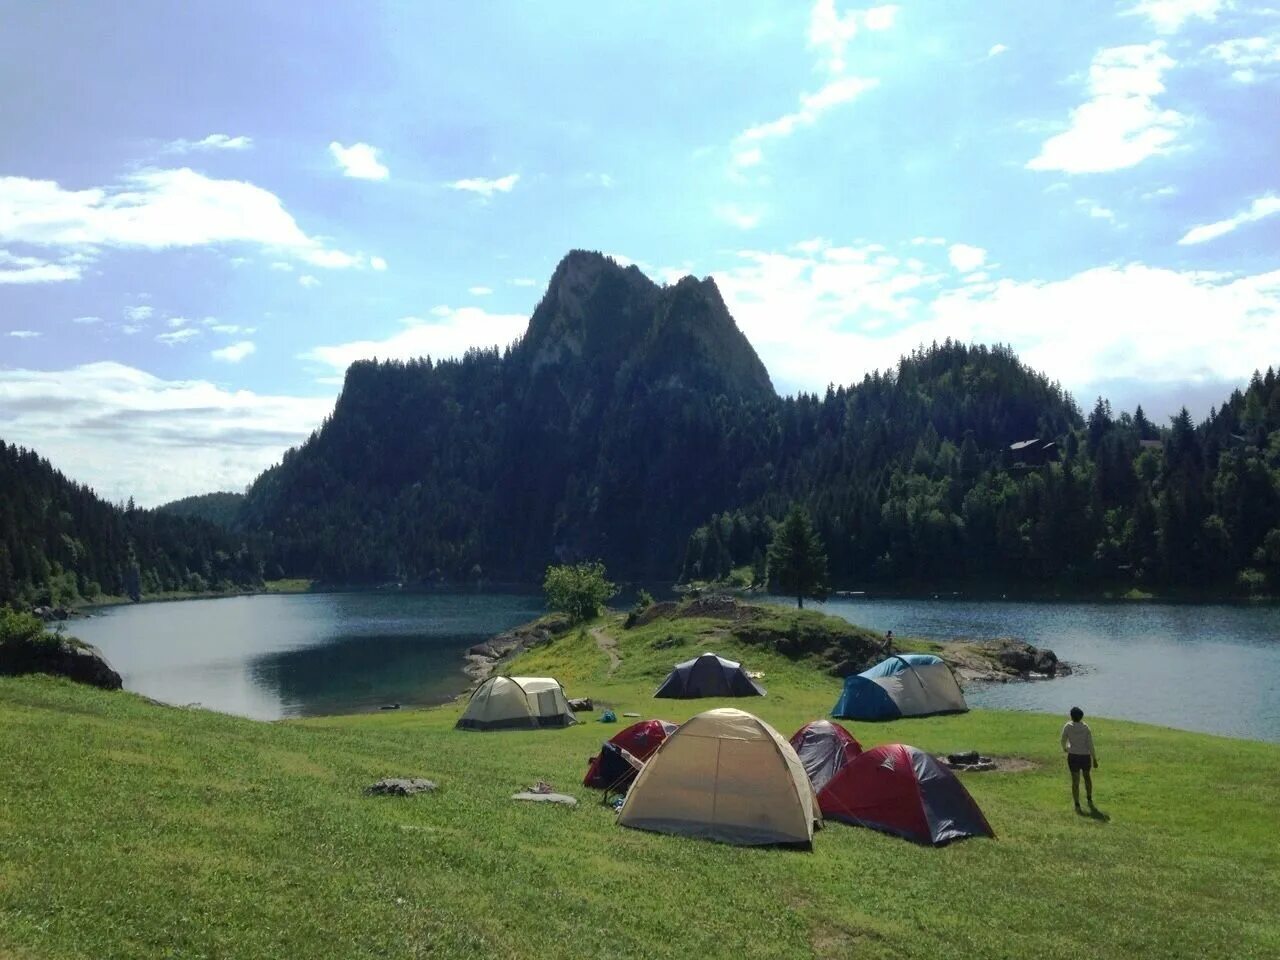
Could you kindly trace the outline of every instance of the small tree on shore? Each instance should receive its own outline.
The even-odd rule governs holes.
[[[776,580],[783,592],[796,597],[798,608],[802,609],[805,597],[821,601],[828,596],[827,561],[823,545],[806,511],[798,505],[793,507],[776,530],[768,551],[768,571],[770,580]]]
[[[566,565],[554,565],[548,567],[543,586],[549,609],[567,614],[573,623],[579,623],[593,618],[601,613],[605,603],[618,592],[614,583],[608,581],[604,565],[597,561]]]

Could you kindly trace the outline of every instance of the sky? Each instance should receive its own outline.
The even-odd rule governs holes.
[[[558,260],[571,248],[599,249],[663,282],[710,274],[782,393],[852,382],[935,339],[1008,344],[1089,407],[1097,395],[1163,419],[1185,404],[1198,418],[1280,354],[1280,8],[1243,0],[991,0],[981,5],[929,0],[873,5],[835,0],[470,3],[34,3],[0,0],[0,439],[33,448],[107,498],[151,505],[197,492],[242,489],[329,414],[347,364],[361,357],[445,356],[518,339]]]

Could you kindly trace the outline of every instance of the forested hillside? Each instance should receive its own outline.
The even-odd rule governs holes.
[[[318,432],[252,486],[242,520],[267,538],[286,573],[341,582],[495,577],[534,580],[551,561],[598,557],[622,577],[715,579],[742,565],[762,566],[773,523],[796,500],[808,506],[825,539],[837,585],[1144,586],[1252,593],[1280,585],[1277,523],[1280,405],[1274,374],[1259,377],[1198,427],[1185,414],[1171,425],[1153,424],[1141,412],[1114,414],[1101,399],[1086,419],[1062,389],[1003,349],[947,343],[916,351],[891,369],[818,395],[780,398],[709,280],[662,287],[598,254],[574,252],[562,261],[522,340],[503,351],[474,351],[458,361],[362,362],[351,367],[334,413]]]
[[[181,590],[198,592],[261,584],[261,560],[240,541],[210,522],[138,509],[131,504],[121,508],[101,500],[92,490],[68,479],[35,452],[0,442],[0,604],[48,605],[95,599],[103,595],[134,596]]]
[[[690,536],[681,573],[687,579],[718,579],[742,564],[760,567],[774,519],[794,500],[807,505],[827,545],[833,579],[840,584],[944,585],[1079,588],[1128,585],[1191,593],[1259,594],[1280,592],[1280,380],[1270,368],[1196,426],[1185,410],[1167,426],[1157,427],[1141,412],[1116,414],[1100,398],[1083,424],[1074,416],[1048,416],[1062,409],[1061,395],[1003,351],[946,344],[903,359],[894,375],[871,376],[853,388],[795,403],[797,447],[767,495],[741,508],[718,513]],[[1046,412],[1033,424],[1026,404]],[[1044,441],[1010,449],[1027,438]]]
[[[167,503],[155,508],[159,512],[179,517],[203,519],[229,530],[237,530],[241,521],[241,509],[244,498],[244,494],[228,492],[215,492],[187,497]]]
[[[659,288],[633,267],[624,269],[599,254],[573,252],[560,263],[522,341],[502,352],[476,350],[457,361],[361,362],[350,367],[333,415],[312,438],[253,484],[244,507],[245,524],[269,538],[286,572],[340,582],[487,576],[532,580],[553,560],[602,557],[618,575],[673,577],[689,530],[725,505],[748,502],[766,490],[767,476],[756,469],[756,430],[778,403],[764,367],[729,315],[713,283],[690,278]]]
[[[764,366],[731,318],[713,282],[691,278],[663,287],[599,254],[575,251],[561,261],[521,340],[503,350],[474,350],[456,361],[358,362],[349,369],[334,411],[310,439],[257,479],[246,495],[215,494],[174,502],[155,512],[115,508],[57,473],[33,453],[6,447],[0,467],[0,600],[187,589],[259,582],[264,564],[245,543],[256,544],[273,576],[313,577],[332,584],[488,579],[536,581],[551,562],[599,558],[618,579],[716,580],[745,565],[761,574],[773,525],[794,502],[807,506],[826,545],[834,585],[969,590],[1147,589],[1204,594],[1280,594],[1280,382],[1268,369],[1197,426],[1185,412],[1167,425],[1113,410],[1100,398],[1085,418],[1068,394],[1004,348],[945,343],[919,349],[890,369],[816,395],[777,397]]]

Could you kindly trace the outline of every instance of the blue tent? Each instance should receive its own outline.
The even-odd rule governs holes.
[[[893,656],[859,674],[846,678],[843,691],[832,712],[834,717],[867,721],[896,719],[900,717],[964,711],[968,709],[960,688],[947,665],[934,655],[907,654]]]

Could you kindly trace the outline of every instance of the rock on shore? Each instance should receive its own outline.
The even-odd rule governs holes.
[[[494,673],[499,665],[531,647],[543,644],[569,629],[571,623],[567,615],[555,613],[544,616],[534,621],[514,628],[470,648],[465,656],[466,664],[462,670],[476,682],[482,681]]]
[[[939,655],[949,664],[962,685],[975,681],[998,682],[1055,678],[1071,674],[1070,666],[1057,658],[1051,649],[1036,647],[1022,640],[1011,638],[1000,638],[986,641],[954,641],[944,646]]]
[[[34,673],[43,673],[66,677],[72,680],[110,690],[122,689],[122,678],[110,665],[99,649],[74,638],[51,636],[35,642],[13,642],[0,644],[0,675],[18,675]]]

